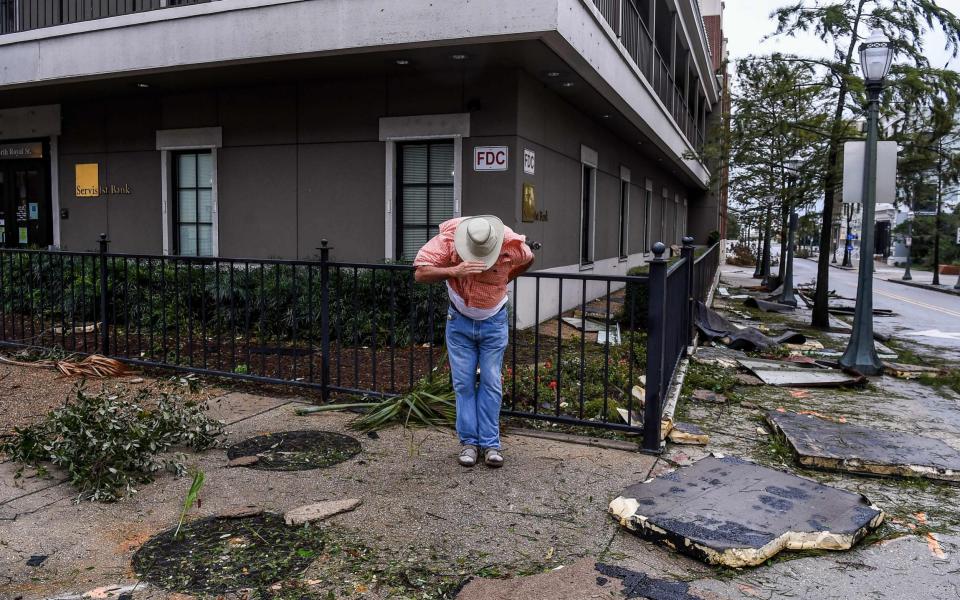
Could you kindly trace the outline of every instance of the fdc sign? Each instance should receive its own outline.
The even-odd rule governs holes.
[[[502,146],[494,146],[490,147],[474,147],[474,164],[473,166],[475,171],[504,171],[508,170],[509,154],[508,147]]]

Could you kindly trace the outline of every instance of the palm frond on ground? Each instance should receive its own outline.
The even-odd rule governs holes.
[[[304,415],[330,411],[352,409],[367,409],[366,413],[354,420],[349,427],[364,432],[375,431],[398,425],[406,427],[438,426],[454,426],[456,418],[456,409],[455,398],[452,386],[446,373],[434,373],[432,378],[421,380],[409,393],[372,402],[347,403],[308,407],[296,411],[300,415]]]

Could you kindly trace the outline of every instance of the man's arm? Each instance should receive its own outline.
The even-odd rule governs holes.
[[[453,278],[462,278],[478,274],[484,272],[487,268],[485,264],[481,262],[463,262],[449,267],[429,266],[430,265],[417,266],[415,272],[415,280],[420,283],[435,283],[444,281]]]

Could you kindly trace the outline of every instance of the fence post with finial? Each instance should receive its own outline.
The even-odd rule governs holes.
[[[321,296],[321,396],[324,402],[329,401],[330,391],[330,335],[329,312],[329,258],[330,248],[326,239],[322,239],[320,249],[320,274]]]
[[[661,408],[662,404],[665,343],[665,325],[667,261],[664,257],[666,246],[660,241],[652,246],[654,257],[649,263],[648,286],[648,303],[646,383],[644,411],[643,441],[642,448],[645,452],[659,453],[661,448]]]
[[[99,248],[99,272],[100,294],[100,333],[101,337],[100,348],[100,354],[108,357],[109,353],[108,301],[108,276],[107,253],[109,241],[105,233],[101,233],[98,240]]]

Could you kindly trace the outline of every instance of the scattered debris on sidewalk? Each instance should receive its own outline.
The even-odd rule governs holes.
[[[90,355],[80,360],[71,359],[23,361],[15,360],[0,354],[0,362],[13,365],[40,368],[51,368],[56,370],[67,377],[88,377],[105,378],[132,376],[135,372],[122,362],[98,354]]]
[[[646,598],[652,600],[699,600],[701,597],[689,594],[689,584],[682,581],[671,581],[653,578],[647,574],[612,565],[597,563],[595,567],[597,572],[604,576],[596,578],[599,585],[606,585],[606,578],[617,579],[623,582],[623,594],[626,599],[637,599]]]
[[[704,389],[697,389],[691,394],[691,398],[698,401],[713,403],[718,404],[723,404],[727,402],[727,398],[723,394],[719,394],[713,391]]]
[[[853,316],[855,313],[855,306],[837,305],[832,305],[828,307],[828,312],[835,315],[846,315]],[[873,308],[873,315],[876,317],[889,317],[897,315],[892,310],[887,309]]]
[[[750,359],[738,359],[738,363],[756,376],[768,385],[797,387],[834,387],[862,385],[866,383],[866,377],[854,370],[830,368],[820,363],[801,363],[790,361],[780,361],[748,358]]]
[[[667,439],[673,443],[689,445],[705,445],[709,443],[709,435],[699,427],[691,423],[675,422],[668,434]]]
[[[786,313],[795,311],[796,307],[789,305],[777,302],[758,299],[759,298],[750,297],[744,301],[744,306],[758,309],[764,312]]]
[[[286,524],[290,526],[298,526],[316,521],[324,520],[336,515],[354,510],[361,504],[361,499],[347,499],[345,500],[334,500],[321,502],[298,507],[285,512],[283,516]]]
[[[884,362],[884,372],[889,375],[902,379],[917,379],[921,377],[939,377],[943,372],[937,367],[890,362]]]
[[[309,470],[328,467],[350,459],[361,452],[361,444],[355,438],[336,432],[313,430],[298,430],[273,433],[249,438],[227,448],[227,456],[233,466],[244,466],[259,470],[280,471],[294,471]],[[257,457],[257,461],[250,461],[239,464],[233,462],[242,457]]]
[[[606,324],[579,317],[562,317],[562,321],[566,324],[579,330],[588,333],[595,333],[605,329],[605,325]]]
[[[701,364],[718,366],[732,369],[737,367],[736,358],[744,358],[748,355],[741,351],[722,347],[700,346],[691,357],[693,362]]]
[[[813,413],[808,414],[774,411],[767,414],[767,420],[771,427],[785,439],[802,465],[821,469],[882,476],[918,477],[937,480],[960,482],[960,451],[939,440],[896,431],[878,429],[848,424]]]
[[[759,565],[782,550],[847,550],[883,521],[884,514],[861,495],[837,489],[737,458],[711,456],[647,482],[631,486],[609,504],[610,513],[625,527],[646,538],[709,563],[734,567]]]
[[[696,310],[696,326],[707,340],[719,340],[730,348],[747,351],[764,350],[786,343],[801,344],[806,342],[806,336],[792,331],[786,332],[774,338],[767,336],[759,330],[753,327],[739,328],[717,312],[709,308],[703,302],[698,302]]]
[[[543,573],[508,579],[496,578],[472,578],[456,595],[457,600],[514,600],[520,598],[532,600],[580,600],[586,598],[601,600],[608,600],[644,597],[626,595],[628,582],[613,574],[602,576],[601,565],[593,558],[584,558],[568,566],[562,566]],[[687,596],[673,596],[678,600],[686,600]]]

